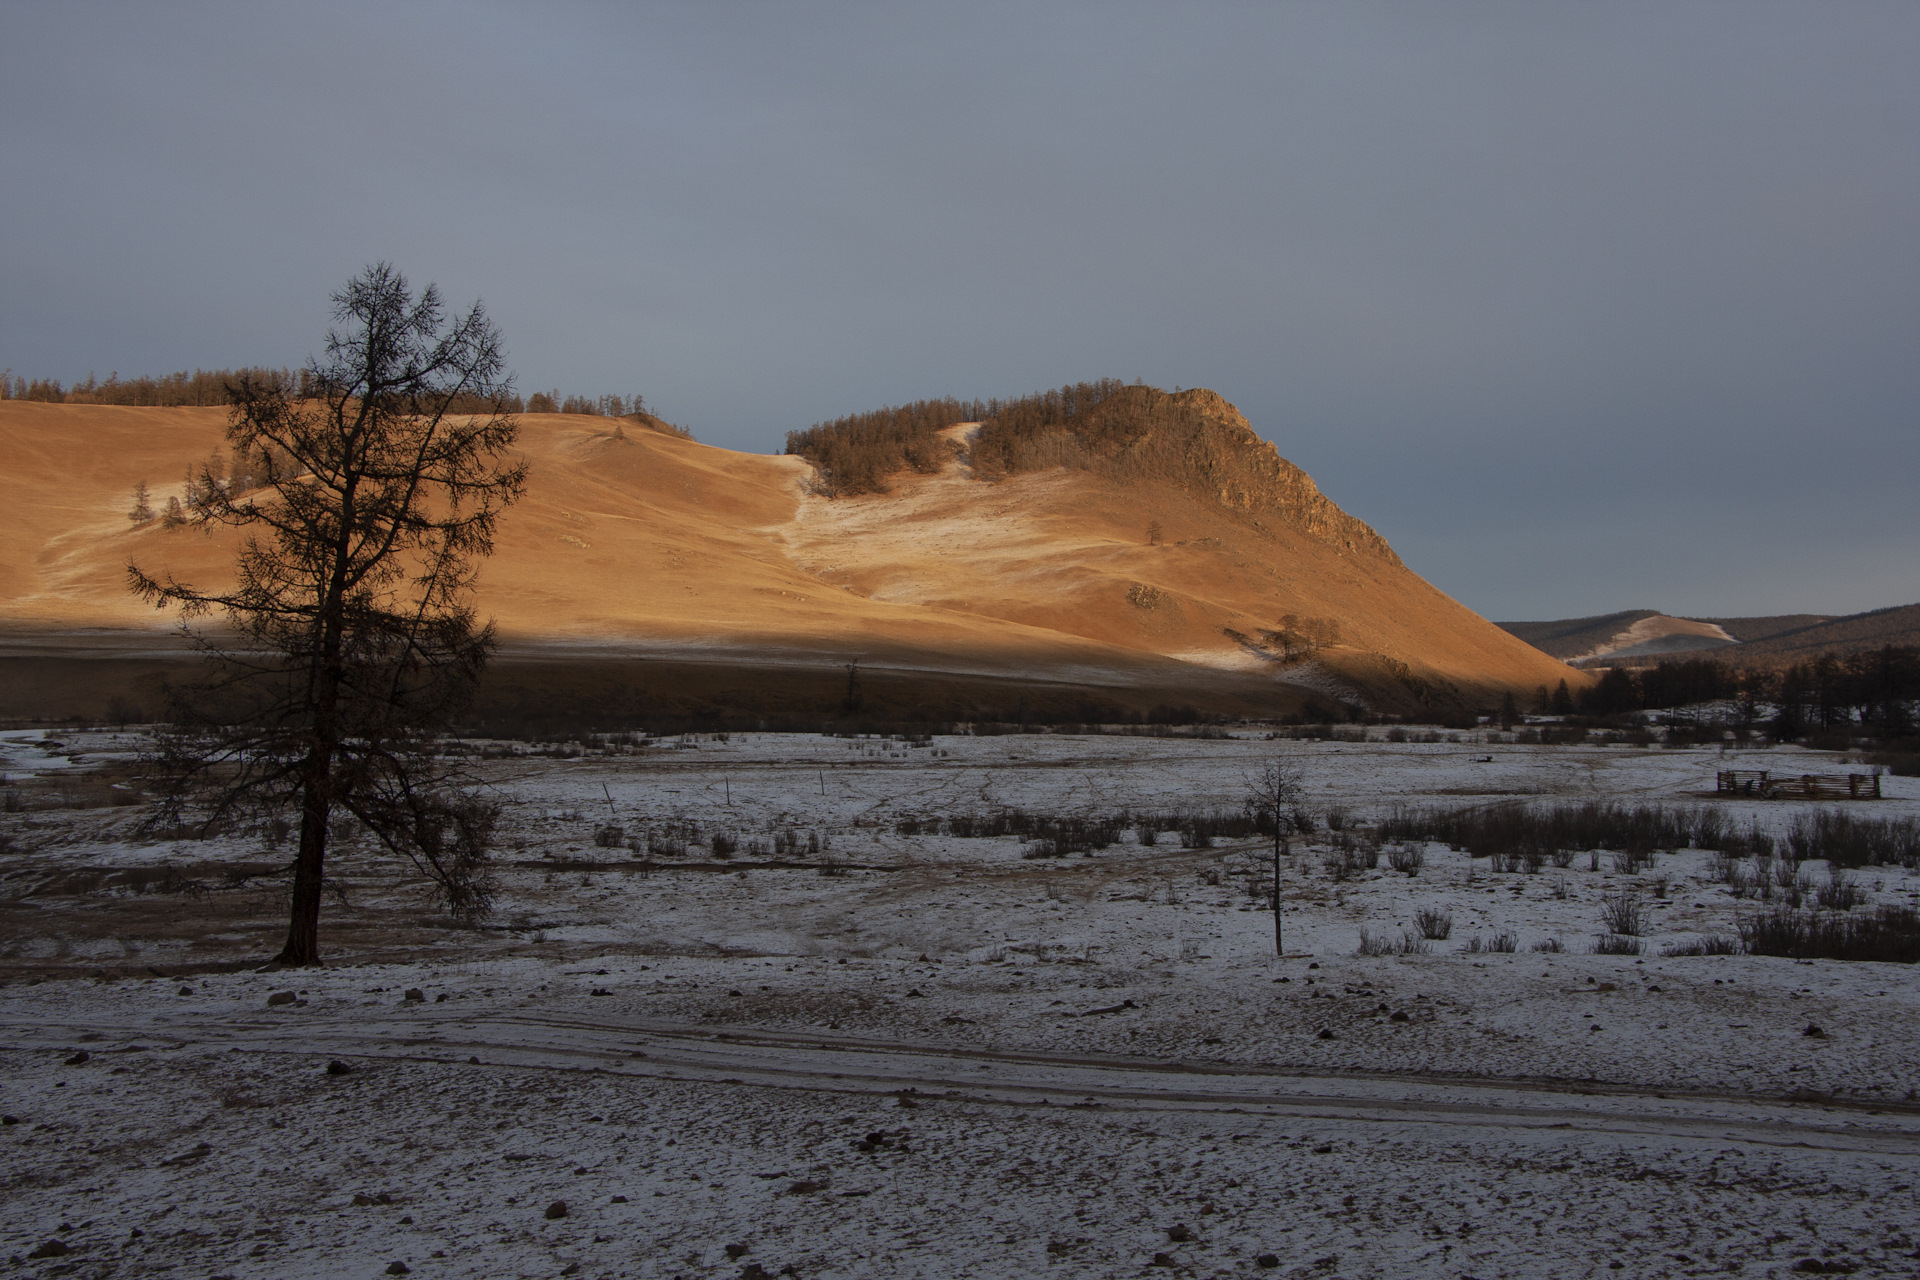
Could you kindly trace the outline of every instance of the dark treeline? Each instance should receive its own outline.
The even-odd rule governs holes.
[[[984,419],[995,402],[963,401],[950,398],[921,401],[841,418],[786,434],[786,453],[808,459],[820,472],[820,489],[831,496],[886,492],[888,478],[903,471],[936,473],[952,454],[936,434],[956,424]]]
[[[1034,457],[1036,440],[1061,434],[1129,385],[1116,379],[1100,379],[1006,400],[926,400],[845,417],[787,434],[786,453],[806,458],[820,470],[822,490],[834,496],[885,491],[887,478],[905,471],[936,472],[951,455],[936,433],[962,422],[983,424],[969,451],[976,472],[993,477],[1056,463],[1060,459]]]
[[[1787,738],[1854,725],[1872,728],[1882,736],[1901,737],[1914,733],[1912,706],[1920,697],[1920,647],[1885,646],[1878,650],[1842,656],[1828,655],[1775,670],[1737,668],[1713,658],[1664,661],[1651,668],[1609,667],[1596,684],[1574,695],[1563,682],[1554,690],[1539,689],[1533,710],[1545,714],[1574,714],[1602,718],[1643,710],[1661,710],[1716,701],[1733,701],[1743,721],[1751,726],[1763,718],[1762,707],[1772,707],[1771,726],[1776,737]]]
[[[144,377],[122,380],[114,372],[103,382],[92,377],[64,388],[59,380],[28,380],[8,372],[0,373],[0,398],[42,402],[147,407],[225,407],[232,402],[229,386],[244,377],[259,379],[284,379],[306,391],[311,375],[263,368],[182,371],[157,377]]]
[[[245,377],[281,382],[298,398],[313,394],[310,371],[261,368],[180,371],[162,376],[122,379],[114,372],[103,382],[92,376],[66,387],[57,379],[28,380],[7,370],[0,373],[0,398],[55,403],[150,407],[223,407],[232,404],[231,387]],[[556,389],[524,397],[511,393],[498,405],[480,396],[455,397],[450,410],[456,413],[486,413],[498,408],[513,413],[552,413],[612,417],[636,417],[656,423],[641,394],[592,396],[565,394]]]
[[[1129,468],[1119,464],[1120,454],[1155,428],[1174,428],[1163,443],[1170,456],[1132,460],[1136,469],[1167,477],[1179,476],[1192,432],[1192,416],[1182,405],[1140,383],[1128,384],[1114,378],[1074,384],[1008,401],[982,425],[971,451],[973,467],[982,476],[995,477],[1058,466],[1090,470],[1103,463],[1123,477]]]
[[[1838,657],[1829,654],[1779,671],[1773,699],[1779,705],[1778,726],[1782,736],[1797,737],[1813,728],[1828,730],[1857,721],[1875,726],[1884,736],[1912,734],[1911,703],[1920,696],[1920,647],[1884,646],[1881,650]]]
[[[644,399],[639,393],[629,397],[614,395],[592,397],[569,394],[564,396],[557,389],[544,392],[535,392],[525,398],[524,405],[514,396],[513,412],[552,413],[610,417],[638,416],[653,417],[645,406]]]

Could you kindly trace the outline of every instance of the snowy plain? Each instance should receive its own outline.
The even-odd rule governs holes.
[[[1276,958],[1259,840],[1184,849],[1174,836],[1048,859],[1014,836],[966,839],[926,829],[932,820],[1011,809],[1094,816],[1239,809],[1250,774],[1275,757],[1302,768],[1311,809],[1358,829],[1397,806],[1597,799],[1707,807],[1781,831],[1807,804],[1711,797],[1716,769],[1835,772],[1834,756],[1797,750],[1512,745],[1467,732],[1431,742],[1293,741],[1242,728],[1223,739],[1017,734],[908,740],[760,734],[663,740],[639,750],[554,757],[499,743],[481,763],[503,805],[499,910],[482,930],[449,928],[405,868],[348,843],[323,920],[324,971],[259,972],[277,946],[285,854],[252,835],[169,841],[143,836],[129,789],[137,734],[0,735],[0,766],[23,803],[0,815],[0,1068],[0,1255],[16,1275],[438,1276],[1636,1276],[1920,1273],[1920,1010],[1910,965],[1659,954],[1674,943],[1731,934],[1746,911],[1702,849],[1664,853],[1635,873],[1603,854],[1528,876],[1428,843],[1419,872],[1331,871],[1332,832],[1297,841],[1283,866],[1286,956]],[[1643,955],[1591,955],[1604,899],[1627,891],[1645,908]],[[1399,937],[1421,910],[1447,913],[1452,931],[1423,954],[1356,955],[1362,928]],[[1855,874],[1872,901],[1920,902],[1920,876],[1889,866]],[[1862,816],[1920,815],[1920,781],[1892,777]],[[685,840],[684,857],[645,856],[648,834]],[[1506,933],[1517,951],[1469,950]]]

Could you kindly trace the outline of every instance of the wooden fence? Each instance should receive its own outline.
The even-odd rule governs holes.
[[[1717,772],[1717,792],[1774,799],[1833,800],[1882,798],[1880,774],[1808,774],[1792,776],[1776,776],[1769,771],[1726,770]]]

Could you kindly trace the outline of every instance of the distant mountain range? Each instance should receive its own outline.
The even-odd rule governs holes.
[[[1665,655],[1716,656],[1739,662],[1758,661],[1767,665],[1805,660],[1823,653],[1845,654],[1890,645],[1920,645],[1920,603],[1840,616],[1804,614],[1735,618],[1681,617],[1650,610],[1634,610],[1576,619],[1496,623],[1500,627],[1549,655],[1575,665],[1629,659],[1656,659]]]

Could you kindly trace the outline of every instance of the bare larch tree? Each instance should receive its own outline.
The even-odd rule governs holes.
[[[521,495],[527,470],[511,450],[516,434],[500,336],[479,305],[450,318],[431,284],[416,297],[403,276],[384,262],[368,268],[333,296],[335,322],[322,359],[309,363],[298,397],[286,377],[249,372],[234,381],[228,439],[234,456],[252,460],[246,488],[203,466],[188,487],[187,524],[241,529],[232,587],[211,592],[129,565],[130,588],[160,608],[175,607],[217,674],[175,695],[171,728],[156,751],[157,775],[165,784],[157,817],[212,830],[297,810],[298,836],[282,965],[319,964],[318,926],[330,832],[343,812],[426,875],[457,919],[477,919],[492,906],[486,859],[496,813],[440,747],[440,734],[469,697],[495,644],[493,625],[480,623],[470,600],[476,561],[491,553],[499,513]],[[208,614],[224,614],[224,631],[194,624]]]
[[[1300,813],[1305,793],[1303,775],[1298,765],[1277,759],[1266,762],[1256,774],[1247,775],[1243,802],[1246,810],[1259,828],[1271,831],[1273,840],[1272,859],[1272,894],[1276,955],[1284,955],[1282,924],[1281,869],[1289,838],[1300,825]]]

